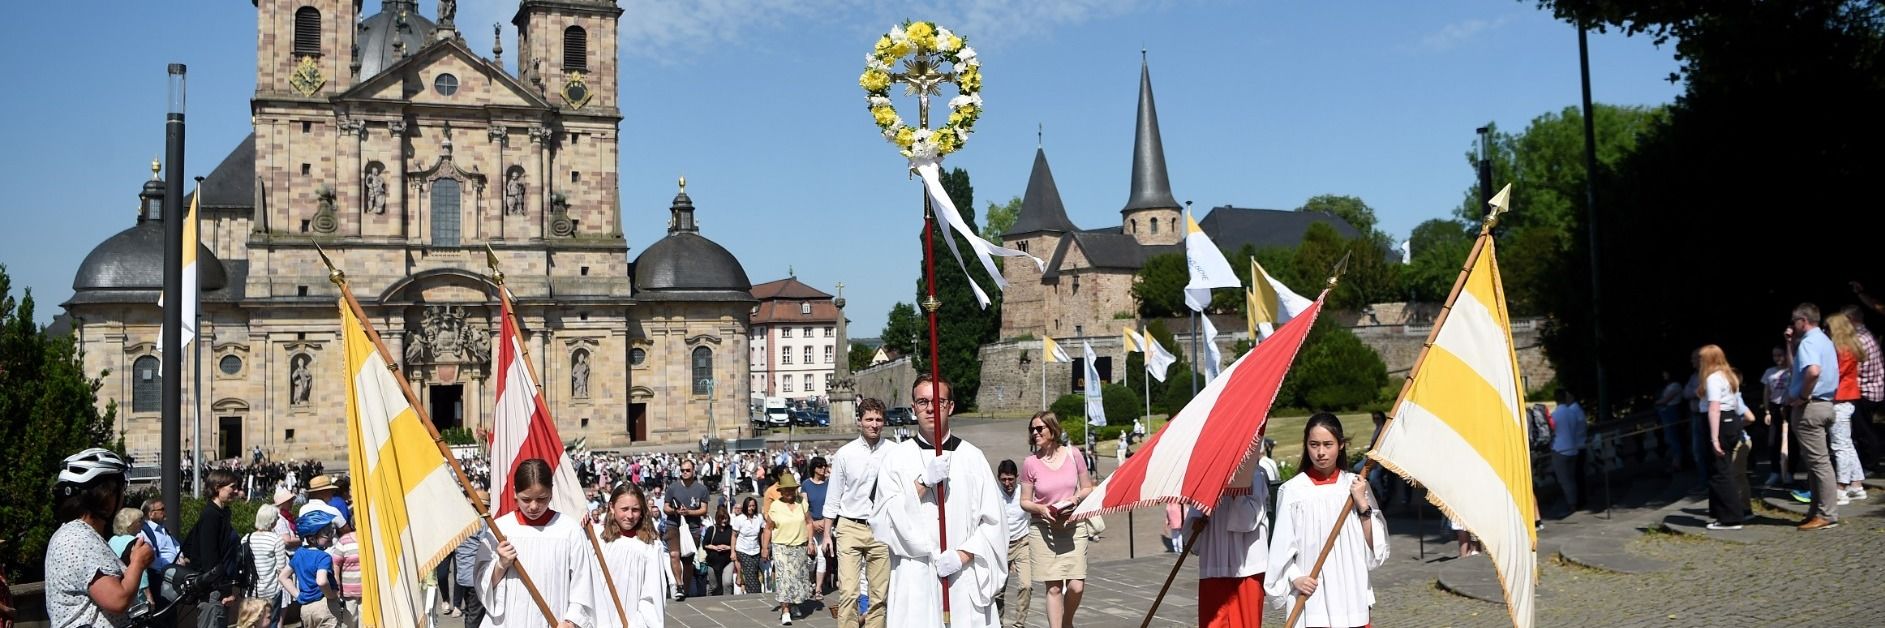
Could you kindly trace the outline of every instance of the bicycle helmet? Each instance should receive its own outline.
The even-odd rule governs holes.
[[[68,485],[87,485],[107,476],[124,476],[129,466],[117,453],[101,448],[91,448],[68,457],[63,461],[57,479],[57,484]]]

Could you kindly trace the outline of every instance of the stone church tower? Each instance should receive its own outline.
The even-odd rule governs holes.
[[[618,173],[621,113],[615,0],[522,0],[514,17],[518,72],[506,70],[501,45],[485,57],[467,48],[454,23],[455,3],[443,3],[436,21],[420,14],[415,0],[381,0],[379,13],[361,18],[359,0],[258,0],[255,90],[251,100],[254,131],[197,186],[204,274],[201,316],[203,447],[213,459],[259,446],[279,458],[344,459],[344,394],[336,322],[336,292],[316,254],[316,243],[347,273],[353,290],[440,428],[488,429],[494,391],[490,362],[498,331],[496,292],[485,263],[487,246],[501,262],[548,402],[564,439],[606,448],[644,441],[692,442],[707,430],[710,408],[745,408],[746,327],[751,298],[743,270],[728,253],[713,276],[677,280],[716,293],[712,305],[663,306],[657,338],[682,329],[683,345],[668,347],[652,337],[632,291],[634,271],[624,239]],[[89,371],[111,370],[100,401],[118,400],[128,447],[135,453],[156,448],[158,408],[141,397],[166,375],[141,367],[155,363],[160,282],[124,268],[161,268],[161,242],[135,236],[172,217],[146,214],[137,226],[100,245],[81,266],[68,312],[76,320]],[[700,375],[728,384],[704,395],[683,386]],[[194,416],[196,385],[186,381],[185,417]]]

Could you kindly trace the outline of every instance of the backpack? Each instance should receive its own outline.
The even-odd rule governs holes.
[[[229,579],[244,591],[253,591],[256,584],[255,558],[250,541],[251,534],[242,537],[235,554],[233,570],[229,575]]]
[[[1544,449],[1550,446],[1553,434],[1553,427],[1550,420],[1550,415],[1545,405],[1541,403],[1535,403],[1527,408],[1527,416],[1529,425],[1530,441],[1531,447],[1535,449]]]

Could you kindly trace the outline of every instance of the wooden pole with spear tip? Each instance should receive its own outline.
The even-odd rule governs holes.
[[[618,616],[625,628],[631,625],[619,592],[616,587],[590,518],[585,514],[581,519],[584,533],[594,554]],[[514,311],[497,256],[492,248],[486,243],[487,262],[501,302],[501,310],[510,316],[512,324],[521,332],[522,326]],[[527,346],[522,343],[520,336],[518,346],[522,354],[522,358],[531,379],[539,387],[535,394],[541,394],[542,384]],[[647,516],[648,504],[642,504],[644,520]],[[510,342],[508,335],[503,341]]]
[[[1421,352],[1409,373],[1387,419],[1378,432],[1385,436],[1398,415],[1399,408],[1405,401],[1454,305],[1472,268],[1481,254],[1500,215],[1508,210],[1510,187],[1510,183],[1490,201],[1492,207],[1469,254],[1422,347]],[[1352,496],[1345,500],[1332,528],[1326,537],[1315,562],[1307,577],[1317,578],[1344,527],[1343,523],[1356,506]],[[1309,596],[1298,592],[1284,626],[1293,626],[1302,612]],[[1378,463],[1369,456],[1357,477],[1364,480]],[[1378,449],[1381,442],[1376,442],[1373,448]]]
[[[443,439],[406,379],[399,371],[384,343],[361,306],[351,293],[344,272],[340,270],[317,244],[317,253],[328,270],[330,281],[338,287],[343,302],[360,322],[387,369],[396,375],[391,379],[397,382],[409,405],[454,473],[461,487],[468,492],[473,485]],[[522,564],[514,564],[510,567],[518,576],[537,607],[550,625],[558,625],[558,620]],[[496,524],[483,502],[468,495],[468,499],[496,541],[500,543],[508,541]]]
[[[1170,571],[1164,583],[1142,621],[1141,628],[1148,628],[1176,576],[1191,553],[1198,536],[1203,532],[1208,522],[1208,519],[1201,518],[1193,522],[1181,554]],[[1318,297],[1318,302],[1337,286],[1341,277],[1345,272],[1352,251],[1339,259],[1330,276],[1326,281],[1324,294]],[[1251,281],[1261,281],[1262,277],[1253,276]],[[1260,441],[1263,435],[1260,429],[1258,436]],[[1257,446],[1254,442],[1251,446]]]

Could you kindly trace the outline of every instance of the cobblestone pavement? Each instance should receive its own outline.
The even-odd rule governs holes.
[[[1705,500],[1662,488],[1671,481],[1654,480],[1619,489],[1621,506],[1607,519],[1586,512],[1546,524],[1541,539],[1537,626],[1759,626],[1808,624],[1818,626],[1878,626],[1885,622],[1885,599],[1878,596],[1885,570],[1885,495],[1875,491],[1871,500],[1844,507],[1841,527],[1812,534],[1794,531],[1795,515],[1757,506],[1758,518],[1740,532],[1714,533],[1733,540],[1660,531],[1659,522],[1671,514],[1705,517]],[[1456,565],[1444,523],[1428,508],[1423,518],[1391,511],[1392,558],[1373,574],[1377,598],[1374,617],[1378,626],[1510,626],[1504,605],[1464,597],[1439,588],[1437,574],[1444,569],[1474,569],[1474,564]],[[1110,517],[1106,538],[1091,547],[1090,579],[1077,624],[1102,628],[1138,626],[1169,571],[1176,555],[1161,553],[1159,512],[1138,512],[1132,518]],[[669,605],[668,625],[687,627],[777,626],[778,615],[760,595],[735,598],[697,598]],[[1592,535],[1621,544],[1629,555],[1662,561],[1666,568],[1633,576],[1557,561],[1555,545],[1565,537]],[[957,432],[986,449],[991,461],[1023,456],[1020,421],[964,421]],[[1154,627],[1196,625],[1196,571],[1188,564],[1179,574],[1153,622]],[[795,626],[837,626],[825,610],[815,604]],[[1037,584],[1029,626],[1045,625],[1043,593]],[[1282,626],[1282,611],[1266,613],[1265,625]],[[440,627],[457,628],[457,618],[441,618]],[[1128,558],[1128,520],[1132,525],[1132,558]],[[1491,566],[1482,559],[1469,559],[1490,574]],[[1112,470],[1112,459],[1102,459],[1101,472]]]

